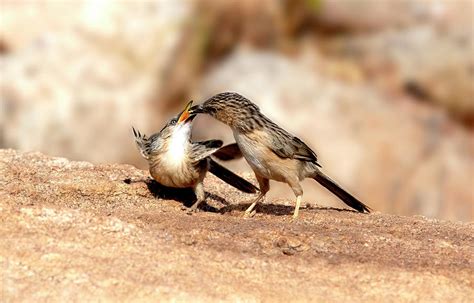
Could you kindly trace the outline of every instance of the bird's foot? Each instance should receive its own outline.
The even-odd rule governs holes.
[[[199,203],[194,203],[190,208],[186,208],[186,210],[187,214],[192,215],[194,213],[198,212],[199,210],[198,205],[199,207]]]
[[[192,215],[200,211],[198,210],[200,209],[194,208],[190,208],[186,210],[186,214],[188,215]]]
[[[291,223],[298,221],[298,215],[293,214],[292,218],[290,220]]]
[[[254,210],[252,211],[247,212],[246,210],[243,217],[246,218],[251,218],[255,216],[256,212],[256,210]]]

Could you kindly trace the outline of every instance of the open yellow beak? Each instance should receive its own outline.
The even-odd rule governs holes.
[[[193,101],[190,101],[186,106],[185,108],[179,117],[178,122],[179,123],[186,121],[190,116],[189,111],[190,107],[191,108]]]

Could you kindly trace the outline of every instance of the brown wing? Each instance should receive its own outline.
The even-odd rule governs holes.
[[[267,130],[271,135],[271,143],[268,147],[277,155],[282,158],[287,158],[296,159],[304,161],[313,162],[320,167],[321,167],[317,162],[317,156],[315,152],[310,148],[302,141],[298,138],[292,135],[274,123],[270,121],[268,125]]]
[[[192,145],[192,161],[197,162],[211,155],[221,147],[223,143],[221,140],[210,140],[206,141],[198,142],[193,142]]]

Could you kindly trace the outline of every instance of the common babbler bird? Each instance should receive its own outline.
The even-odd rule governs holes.
[[[226,92],[215,95],[199,105],[195,106],[190,110],[192,114],[205,113],[226,124],[232,129],[235,139],[243,155],[253,170],[260,187],[260,193],[247,210],[244,215],[249,216],[254,208],[269,190],[269,179],[287,183],[292,189],[296,197],[296,204],[293,217],[298,217],[303,191],[299,182],[306,178],[312,178],[338,197],[349,206],[360,212],[370,212],[370,208],[343,189],[334,181],[322,172],[318,163],[316,153],[298,138],[280,127],[261,113],[259,108],[246,98],[236,93]]]
[[[148,160],[150,174],[156,181],[165,186],[179,188],[193,188],[197,199],[190,209],[192,211],[196,210],[200,203],[205,200],[205,194],[203,186],[203,180],[208,170],[222,180],[240,190],[247,193],[255,193],[259,190],[253,185],[217,163],[209,157],[214,153],[218,152],[223,143],[221,140],[212,140],[201,142],[190,142],[192,124],[195,114],[190,114],[189,110],[192,104],[192,100],[181,113],[176,117],[170,120],[161,131],[152,135],[149,138],[133,128],[132,127],[136,144],[143,157]],[[238,154],[238,148],[234,145],[229,145],[222,148],[220,157],[230,159],[233,153]]]

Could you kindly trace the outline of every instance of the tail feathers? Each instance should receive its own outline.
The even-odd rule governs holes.
[[[336,183],[327,176],[322,173],[323,172],[319,172],[314,178],[317,182],[323,186],[339,198],[346,204],[352,208],[360,212],[366,212],[370,213],[371,209],[366,205],[353,196],[349,193],[343,189]]]
[[[210,160],[210,164],[209,171],[217,177],[232,186],[246,193],[255,193],[260,190],[255,186],[249,182],[232,172],[211,159]]]
[[[132,128],[134,136],[135,142],[142,156],[146,159],[150,158],[149,157],[150,151],[148,139],[146,135],[142,135],[139,130],[136,130],[133,126]]]

